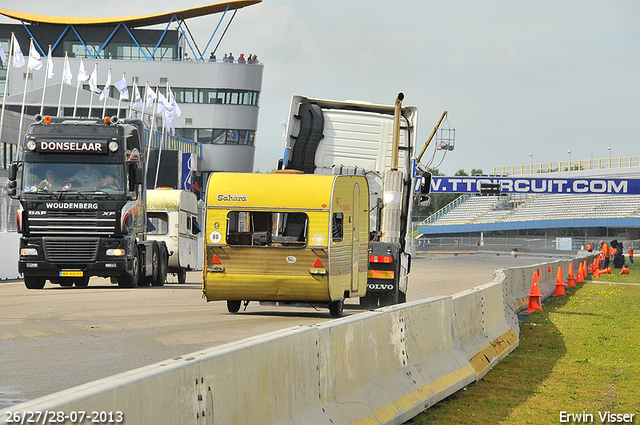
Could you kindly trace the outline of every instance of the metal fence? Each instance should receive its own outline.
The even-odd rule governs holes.
[[[478,249],[494,248],[503,251],[522,249],[532,251],[555,250],[586,250],[587,244],[591,243],[596,251],[599,251],[597,244],[599,240],[604,240],[608,243],[612,240],[616,239],[623,244],[625,252],[629,248],[637,249],[640,245],[640,240],[630,240],[613,237],[595,237],[591,238],[579,237],[556,237],[552,238],[534,237],[508,237],[504,236],[496,237],[484,237],[481,239],[477,237],[461,236],[457,237],[435,237],[419,239],[414,242],[418,251],[436,248],[451,249],[469,248]]]

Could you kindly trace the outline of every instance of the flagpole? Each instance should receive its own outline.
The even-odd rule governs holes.
[[[167,107],[163,102],[164,110],[162,114],[162,119],[161,140],[159,146],[158,160],[157,165],[155,178],[154,183],[154,189],[156,189],[160,166],[161,156],[163,147],[165,144],[165,132],[166,124],[165,126],[166,119]],[[158,103],[160,99],[159,90],[158,86],[156,89],[157,99]],[[168,87],[168,80],[167,82],[167,89]]]
[[[147,99],[146,101],[148,94],[149,90],[148,81],[146,81],[145,86],[145,92],[143,101],[143,105],[141,113],[141,118],[144,123],[144,115],[146,107]]]
[[[43,115],[44,104],[45,100],[45,94],[46,90],[47,82],[49,76],[51,52],[51,45],[49,45],[49,49],[47,59],[47,64],[45,70],[45,76],[42,94],[41,106],[40,111],[40,115]]]
[[[57,117],[61,117],[61,105],[63,89],[65,82],[64,84],[64,79],[65,75],[64,74],[68,66],[68,52],[65,51],[65,56],[62,75],[61,78],[61,86],[59,95],[59,99],[57,111]]]
[[[102,118],[106,118],[106,105],[108,97],[108,93],[104,94],[104,90],[109,90],[110,85],[111,73],[111,68],[109,68],[108,71],[108,76],[106,81],[105,86],[103,89],[104,100],[102,114]],[[106,82],[107,83],[109,84],[107,86]]]
[[[118,104],[116,116],[118,117],[118,119],[120,118],[119,113],[120,115],[120,111],[122,96],[121,92],[118,100]],[[123,72],[123,78],[126,82],[125,76],[125,72]],[[106,99],[105,100],[106,102]]]
[[[12,31],[11,35],[9,51],[9,56],[7,62],[7,68],[3,96],[2,105],[2,109],[0,115],[0,142],[2,139],[2,133],[4,117],[5,106],[7,93],[9,85],[9,78],[10,70],[12,67],[12,63],[11,63],[13,51],[14,35]],[[23,144],[18,144],[21,146]]]
[[[79,74],[78,74],[76,91],[74,105],[73,113],[73,117],[76,117],[77,105],[79,88],[80,86],[80,81]],[[83,64],[83,58],[81,58],[81,68],[84,69]]]
[[[129,107],[128,116],[130,118],[132,118],[133,103],[134,103],[136,99],[135,100],[136,87],[137,89],[135,78],[132,78],[132,85],[133,83],[132,91],[132,95],[133,99],[130,99],[130,103]]]
[[[151,147],[151,142],[153,137],[153,133],[155,125],[155,114],[157,109],[157,105],[158,99],[157,94],[156,92],[156,97],[154,100],[153,112],[152,113],[150,131],[148,147],[147,154],[147,159],[146,164],[147,170],[145,170],[145,179],[146,179],[149,162],[150,153]],[[159,162],[158,160],[157,167],[158,169],[159,167]],[[157,87],[156,85],[156,89],[157,91]],[[146,102],[145,100],[145,104],[146,106]],[[155,187],[155,182],[154,185]]]
[[[28,80],[29,72],[30,68],[28,63],[26,67],[25,81],[23,93],[23,97],[22,101],[20,119],[19,123],[18,140],[22,140],[22,134],[23,122],[24,112],[26,100],[26,96]],[[30,44],[29,55],[31,58],[31,50],[33,47],[33,38],[30,38]]]
[[[92,106],[94,94],[94,92],[91,88],[91,94],[89,110],[87,118],[91,118]],[[97,72],[97,63],[95,63],[94,70],[94,72],[98,73]],[[97,86],[97,81],[96,84]]]

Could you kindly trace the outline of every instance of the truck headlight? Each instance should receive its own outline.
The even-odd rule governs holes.
[[[38,255],[38,252],[36,248],[21,248],[20,253],[21,256],[33,256]]]
[[[125,254],[125,250],[120,248],[115,248],[117,249],[107,249],[106,251],[106,255],[109,256],[124,256]]]
[[[117,142],[111,141],[108,146],[110,151],[112,152],[116,152],[118,150],[118,146],[119,147]]]

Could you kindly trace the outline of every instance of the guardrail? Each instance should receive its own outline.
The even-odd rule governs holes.
[[[58,417],[85,415],[121,415],[125,424],[253,424],[257,425],[376,424],[401,424],[439,401],[481,378],[496,364],[519,345],[518,312],[525,308],[534,272],[539,271],[540,290],[544,299],[554,293],[558,265],[565,271],[572,262],[575,270],[585,258],[498,270],[493,281],[455,295],[436,297],[362,313],[326,323],[307,327],[299,326],[197,352],[117,375],[7,408],[0,412],[0,424],[7,424],[8,412],[61,412]]]
[[[522,165],[502,166],[493,166],[493,175],[526,175],[566,171],[595,170],[617,168],[628,168],[640,166],[640,157],[619,157],[615,158],[605,158],[585,160],[563,161]]]

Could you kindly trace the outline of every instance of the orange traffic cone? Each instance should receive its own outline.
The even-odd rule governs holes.
[[[573,264],[571,263],[570,262],[569,269],[567,280],[567,287],[574,287],[576,286],[575,281],[575,277],[573,273]]]
[[[538,272],[536,271],[533,275],[531,291],[529,297],[528,308],[524,312],[532,312],[538,310],[542,310],[541,301],[541,295],[539,285]]]
[[[559,265],[558,272],[555,287],[554,297],[557,296],[562,295],[566,295],[565,290],[565,286],[563,278],[562,269]]]
[[[575,281],[576,283],[580,283],[584,282],[584,276],[583,267],[583,263],[579,263],[581,264],[578,266],[577,276]]]

